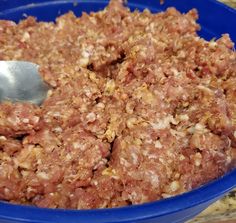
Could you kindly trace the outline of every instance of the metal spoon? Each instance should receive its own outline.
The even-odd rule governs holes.
[[[30,62],[20,61],[0,61],[0,103],[4,101],[10,101],[14,102],[18,101],[34,103],[35,104],[40,105],[44,100],[46,98],[49,87],[46,83],[44,83],[38,72],[39,65]]]

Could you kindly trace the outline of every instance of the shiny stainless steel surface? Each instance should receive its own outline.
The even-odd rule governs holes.
[[[28,102],[40,105],[43,101],[47,95],[47,92],[49,88],[47,84],[44,83],[38,72],[38,65],[30,62],[20,61],[0,61],[0,102],[5,101],[10,101],[14,102],[17,101],[21,101]]]

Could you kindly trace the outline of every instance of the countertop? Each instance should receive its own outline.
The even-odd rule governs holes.
[[[198,216],[194,219],[188,222],[191,223],[236,223],[236,189],[232,191],[223,198],[220,200],[216,202],[204,211]]]
[[[236,0],[218,0],[234,8],[236,8]]]

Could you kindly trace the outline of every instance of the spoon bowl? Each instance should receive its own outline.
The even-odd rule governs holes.
[[[16,101],[33,103],[39,105],[43,102],[47,95],[48,89],[49,91],[49,86],[43,81],[38,71],[39,65],[30,62],[22,61],[0,61],[0,102],[6,101],[17,102]]]

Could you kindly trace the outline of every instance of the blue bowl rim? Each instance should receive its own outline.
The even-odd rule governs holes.
[[[104,3],[104,2],[108,3],[110,1],[108,0],[90,0],[86,2],[87,1],[81,0],[54,0],[53,2],[49,0],[44,2],[31,3],[8,9],[2,10],[4,11],[0,11],[0,15],[17,12],[17,11],[27,9],[34,7],[45,6],[55,4],[55,5],[61,3],[61,4],[65,3],[67,4],[69,3],[74,4],[75,2],[82,3]],[[236,13],[236,9],[227,5],[222,2],[221,2],[218,0],[208,0],[208,2],[210,2],[223,8],[234,13]],[[143,5],[141,4],[136,3],[132,3],[128,5],[131,5],[136,6],[139,8],[143,8]]]
[[[40,222],[51,223],[50,219],[56,216],[64,216],[65,212],[69,222],[69,217],[78,217],[82,220],[88,218],[93,222],[97,222],[98,217],[104,220],[113,218],[115,220],[110,222],[116,222],[117,218],[121,222],[131,220],[139,220],[168,215],[195,207],[204,204],[210,204],[231,190],[236,187],[236,168],[220,178],[198,188],[188,192],[172,197],[156,201],[143,204],[127,206],[123,207],[102,209],[82,210],[55,209],[41,208],[33,206],[19,205],[13,204],[6,202],[0,202],[0,219],[15,220],[24,220],[24,222],[38,222],[37,219],[40,215]],[[31,219],[34,216],[35,221]]]
[[[115,219],[111,222],[118,222],[132,220],[132,221],[162,216],[169,214],[173,214],[187,209],[207,203],[211,203],[231,190],[236,187],[236,168],[225,175],[216,180],[202,186],[191,191],[169,198],[143,204],[129,206],[116,208],[85,210],[52,209],[46,208],[42,208],[31,206],[12,204],[4,201],[0,201],[0,219],[12,220],[28,222],[38,222],[40,217],[40,222],[48,223],[56,216],[67,216],[80,217],[82,220],[88,218],[93,222],[97,222],[97,217],[102,218],[104,222],[108,219]],[[18,7],[0,11],[0,15],[3,14],[13,13],[19,10],[24,10],[22,9],[38,6],[45,6],[53,3],[49,1],[39,3],[24,5]],[[207,0],[234,13],[236,12],[236,10],[216,0]],[[74,3],[75,1],[80,2],[80,0],[56,0],[53,4],[64,3]],[[90,0],[90,2],[102,3],[99,0]],[[139,4],[135,4],[135,6],[139,6]]]

